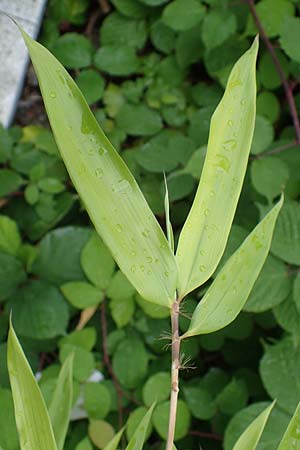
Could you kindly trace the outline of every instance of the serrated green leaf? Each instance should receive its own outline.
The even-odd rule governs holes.
[[[126,448],[126,450],[142,450],[145,441],[147,429],[152,416],[153,410],[155,406],[155,402],[145,415],[128,444]]]
[[[233,219],[247,165],[254,127],[256,90],[255,81],[255,65],[258,47],[257,38],[250,49],[239,60],[234,67],[229,78],[224,96],[213,115],[206,158],[199,186],[191,209],[180,236],[176,257],[179,269],[178,289],[180,298],[205,282],[213,273],[223,253]]]
[[[171,252],[166,239],[159,225],[128,168],[105,136],[88,107],[82,95],[70,76],[54,57],[42,46],[30,38],[26,33],[22,32],[36,70],[52,128],[63,158],[72,179],[98,232],[112,252],[119,266],[143,297],[150,301],[168,306],[173,302],[177,275],[175,259]]]
[[[264,410],[247,428],[240,437],[234,446],[232,450],[255,450],[265,427],[267,421],[272,410],[274,406],[275,402],[274,402]]]
[[[300,448],[300,436],[299,432],[300,422],[300,404],[298,404],[298,406],[293,416],[283,437],[278,448],[278,450],[299,450]]]
[[[65,361],[60,371],[49,407],[49,413],[57,446],[57,450],[63,450],[65,438],[68,430],[73,397],[73,354],[71,354]]]
[[[31,450],[35,449],[52,450],[57,450],[54,434],[44,400],[34,376],[24,354],[11,323],[8,338],[8,354],[7,359],[9,375],[12,391],[15,410],[15,416],[19,437],[21,450]]]
[[[183,338],[199,334],[204,334],[219,330],[232,322],[240,312],[246,301],[269,252],[271,242],[275,223],[283,202],[283,196],[281,199],[249,235],[238,249],[230,258],[221,270],[197,307],[194,312],[189,329],[183,336]]]

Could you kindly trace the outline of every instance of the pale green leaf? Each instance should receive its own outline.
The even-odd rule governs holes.
[[[232,450],[255,450],[265,427],[267,421],[272,410],[274,406],[275,402],[274,402],[264,410],[246,429],[240,437],[234,446]]]
[[[8,338],[8,355],[7,360],[10,382],[12,390],[17,428],[18,430],[21,450],[33,450],[37,449],[50,450],[57,450],[54,434],[44,400],[34,376],[24,354],[11,323]]]
[[[171,247],[172,252],[174,252],[174,238],[172,226],[170,219],[170,213],[169,196],[168,187],[166,177],[164,173],[165,194],[164,202],[165,214],[166,227],[167,233],[167,238],[169,243],[170,249]]]
[[[191,320],[190,327],[183,337],[209,333],[219,330],[232,322],[238,315],[245,303],[249,295],[257,277],[264,263],[269,251],[275,223],[283,202],[283,196],[281,199],[255,228],[244,241],[237,251],[233,254],[219,273],[201,301],[195,310]]]
[[[256,88],[255,77],[255,65],[258,48],[258,39],[256,38],[251,48],[237,61],[230,74],[224,96],[215,111],[211,120],[210,132],[206,157],[198,189],[191,209],[180,236],[176,257],[178,262],[179,274],[178,290],[181,297],[204,283],[213,273],[224,251],[239,197],[246,169],[254,129]]]
[[[152,416],[153,410],[155,406],[154,402],[153,404],[144,417],[141,421],[134,434],[130,440],[126,448],[126,450],[142,450],[145,440],[148,426]]]
[[[23,36],[26,43],[37,74],[41,90],[55,138],[71,178],[86,207],[95,228],[112,253],[120,268],[143,297],[152,302],[168,306],[173,302],[177,276],[176,263],[162,230],[147,203],[130,171],[104,134],[75,83],[60,63],[42,46],[22,31]]]
[[[293,416],[283,437],[278,448],[278,450],[299,450],[300,448],[300,435],[299,431],[300,427],[300,402]]]
[[[119,443],[125,428],[124,426],[113,438],[105,447],[104,450],[117,450],[118,448]]]
[[[73,391],[73,354],[71,354],[66,359],[60,371],[50,404],[49,409],[49,414],[51,421],[57,445],[57,450],[63,450],[66,435],[68,428],[72,405]]]

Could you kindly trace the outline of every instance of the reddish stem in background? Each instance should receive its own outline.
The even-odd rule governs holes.
[[[300,125],[294,98],[293,96],[292,89],[289,85],[281,66],[274,49],[269,39],[266,34],[258,15],[255,6],[254,0],[244,0],[249,6],[249,8],[260,35],[264,42],[270,54],[274,64],[282,83],[284,88],[287,101],[289,106],[290,112],[292,118],[296,136],[296,141],[299,145],[300,141]]]
[[[197,436],[208,439],[217,441],[222,442],[223,440],[222,436],[215,433],[208,432],[204,432],[191,430],[189,433],[190,435]]]

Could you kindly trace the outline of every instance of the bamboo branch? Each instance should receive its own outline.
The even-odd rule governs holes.
[[[172,356],[171,379],[171,393],[170,404],[169,423],[168,436],[166,450],[172,450],[173,448],[176,420],[177,405],[179,389],[179,380],[180,358],[180,348],[179,325],[179,300],[177,297],[172,306],[171,314],[172,332]]]

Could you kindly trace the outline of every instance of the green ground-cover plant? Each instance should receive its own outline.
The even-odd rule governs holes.
[[[17,222],[1,217],[1,268],[1,293],[0,396],[10,418],[4,425],[0,416],[0,445],[11,450],[18,450],[5,365],[6,351],[5,343],[8,315],[13,302],[15,327],[34,370],[44,369],[40,384],[47,401],[61,363],[72,348],[76,352],[74,366],[74,396],[78,397],[78,387],[86,385],[84,409],[88,418],[71,422],[65,448],[71,450],[81,443],[90,447],[88,423],[96,418],[117,430],[122,408],[124,419],[131,413],[126,432],[128,438],[137,420],[150,404],[154,384],[160,396],[154,412],[147,449],[157,449],[159,437],[165,439],[168,410],[167,398],[163,395],[164,383],[168,386],[169,354],[162,349],[167,341],[159,340],[160,335],[169,333],[168,311],[145,302],[121,275],[97,238],[90,235],[88,223],[57,153],[48,158],[43,134],[54,142],[48,130],[40,129],[41,137],[25,127],[0,132],[2,187],[1,212]],[[137,2],[130,1],[124,10],[121,2],[93,23],[96,2],[81,1],[80,21],[73,16],[79,8],[77,0],[50,1],[42,39],[69,69],[91,104],[101,125],[133,172],[150,206],[162,224],[164,188],[162,169],[166,171],[175,243],[191,204],[202,165],[210,115],[220,97],[224,83],[232,64],[249,45],[249,37],[257,33],[247,3],[203,2],[206,9],[196,25],[185,24],[185,31],[169,21],[166,26],[164,10],[168,3],[137,8]],[[299,227],[299,153],[282,84],[267,49],[262,42],[258,64],[258,92],[256,128],[244,187],[221,266],[265,213],[266,203],[273,203],[285,184],[285,205],[281,211],[268,258],[241,314],[231,325],[214,333],[190,338],[182,342],[182,352],[192,357],[197,370],[182,371],[178,413],[182,427],[177,430],[177,448],[186,450],[200,447],[231,450],[240,433],[265,408],[270,397],[278,399],[258,448],[275,450],[300,395],[296,383],[299,364],[299,298],[298,280],[299,252],[297,234]],[[297,24],[298,6],[290,1],[272,3],[273,16],[266,0],[257,3],[256,8],[269,40],[275,48],[286,78],[293,90],[297,105],[298,55],[287,52],[288,33],[293,43],[297,27],[281,27],[285,21]],[[125,46],[133,48],[138,64],[131,75],[115,75],[95,65],[98,48],[98,23],[101,46],[125,47],[119,39],[130,29]],[[102,332],[99,332],[98,297],[107,322],[107,348],[115,374],[123,390],[123,407],[118,404],[115,385],[109,380],[91,384],[87,379],[95,367],[110,377],[104,358]],[[181,334],[185,333],[189,322],[182,314],[190,315],[212,280],[202,288],[193,291],[184,303],[180,323]],[[161,118],[164,129],[149,128],[153,114],[147,117],[147,126],[140,124],[138,132],[131,124],[141,107]],[[62,181],[64,190],[59,193],[47,193],[48,181],[38,182],[49,174],[49,162],[58,161],[59,170],[52,171],[50,176]],[[73,331],[85,306],[96,310],[85,332]],[[79,41],[92,41],[87,47],[87,66],[76,68],[81,56]],[[210,22],[221,17],[220,32],[206,38]],[[103,394],[103,407],[95,410],[90,402],[91,394],[98,395]],[[61,193],[67,193],[72,200],[70,207],[59,210]],[[76,39],[89,23],[94,24],[94,34],[86,33],[87,39]],[[102,281],[98,283],[101,272],[92,268],[109,266]],[[36,168],[38,178],[28,171],[40,162],[47,170]],[[33,184],[39,189],[29,189],[29,195],[23,196],[25,184]],[[131,348],[131,365],[123,355]],[[14,186],[14,179],[21,179],[24,184]],[[218,35],[215,46],[207,42]],[[206,434],[195,436],[196,430],[203,430]],[[89,91],[96,91],[96,97],[88,97]],[[88,265],[87,254],[96,263]],[[67,61],[63,57],[66,53],[74,59]],[[129,370],[124,371],[124,360]],[[5,439],[9,429],[10,440]]]

